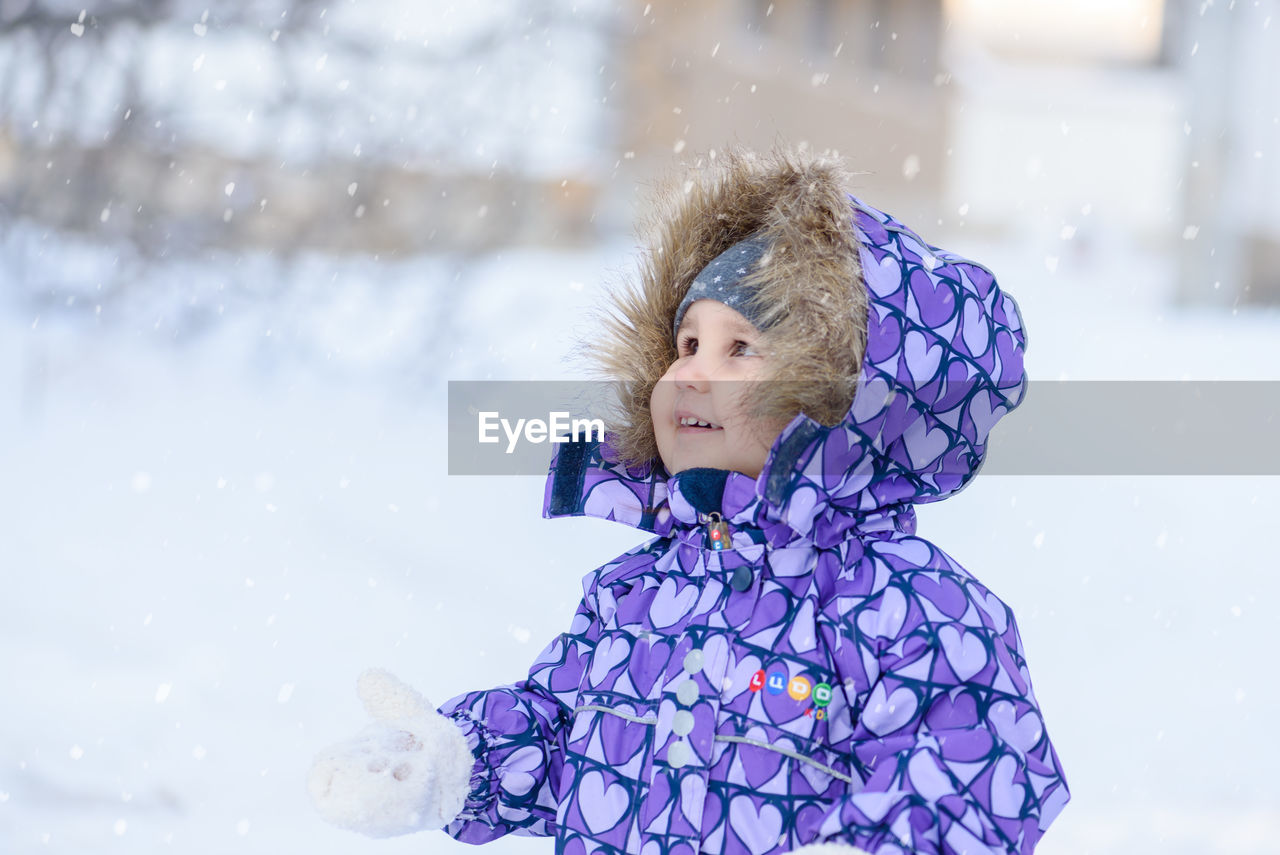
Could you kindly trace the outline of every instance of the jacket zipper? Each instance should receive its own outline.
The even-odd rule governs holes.
[[[707,549],[718,552],[726,549],[730,542],[730,532],[729,525],[717,511],[701,517],[706,529],[705,542]],[[729,586],[739,593],[747,591],[751,586],[754,580],[754,575],[749,565],[743,564],[735,569],[729,581]]]

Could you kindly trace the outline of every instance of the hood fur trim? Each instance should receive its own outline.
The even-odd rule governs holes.
[[[758,231],[772,243],[772,260],[744,281],[758,305],[770,367],[767,382],[756,384],[747,399],[751,414],[766,424],[786,423],[801,411],[824,426],[838,424],[851,405],[866,341],[868,299],[860,268],[845,171],[837,158],[797,149],[776,149],[764,155],[736,148],[710,156],[660,185],[639,228],[645,246],[637,280],[612,289],[605,311],[598,319],[599,338],[585,348],[602,374],[618,382],[617,408],[608,418],[612,449],[628,465],[650,464],[659,458],[648,402],[656,384],[677,357],[671,333],[675,312],[697,273],[725,249]]]

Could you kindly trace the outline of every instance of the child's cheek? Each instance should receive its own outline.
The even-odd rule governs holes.
[[[666,458],[670,450],[670,444],[675,440],[675,428],[673,420],[674,406],[674,384],[664,378],[655,385],[650,397],[650,409],[651,427],[655,441],[658,447],[659,455],[665,469],[667,465]]]

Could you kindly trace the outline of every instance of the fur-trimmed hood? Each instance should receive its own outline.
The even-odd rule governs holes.
[[[613,446],[620,458],[632,464],[647,463],[658,455],[648,402],[655,386],[677,357],[671,331],[676,311],[697,274],[720,253],[752,234],[764,238],[771,247],[769,264],[744,280],[762,328],[768,328],[771,372],[748,402],[755,416],[766,422],[786,423],[801,410],[822,424],[834,425],[843,417],[852,399],[865,342],[867,300],[859,269],[858,245],[849,213],[846,176],[837,158],[780,150],[764,156],[732,149],[660,186],[639,229],[648,246],[641,260],[637,284],[616,290],[599,326],[606,332],[588,348],[604,375],[620,383],[619,407],[610,420]]]
[[[560,445],[547,488],[545,516],[584,514],[616,519],[659,534],[696,527],[698,515],[680,491],[682,473],[669,478],[656,454],[648,403],[653,386],[675,358],[670,332],[674,312],[693,278],[709,260],[746,235],[761,230],[782,250],[757,291],[771,337],[770,356],[781,382],[759,384],[768,398],[761,406],[796,415],[776,439],[758,479],[732,472],[724,488],[724,515],[743,537],[763,537],[776,545],[804,537],[820,545],[841,540],[851,529],[914,528],[913,504],[944,499],[968,483],[983,463],[989,431],[997,420],[1020,403],[1025,392],[1023,323],[1014,300],[1001,291],[989,269],[928,244],[903,224],[847,193],[837,161],[790,152],[761,157],[734,153],[673,186],[650,223],[654,237],[637,286],[621,292],[600,359],[620,384],[621,412],[604,444]]]

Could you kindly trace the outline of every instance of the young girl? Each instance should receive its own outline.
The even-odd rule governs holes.
[[[1024,396],[1024,335],[1017,307],[983,266],[930,246],[896,220],[847,194],[838,162],[797,152],[727,154],[675,183],[660,204],[639,287],[619,295],[601,352],[604,368],[624,381],[616,427],[604,442],[561,445],[547,484],[544,516],[592,515],[627,523],[657,536],[583,578],[584,596],[566,632],[549,644],[520,683],[451,698],[438,709],[384,671],[363,674],[357,688],[375,722],[363,734],[320,755],[309,779],[312,798],[329,821],[376,836],[434,828],[475,844],[510,833],[554,836],[556,853],[942,853],[1029,853],[1069,796],[1034,696],[1013,615],[1004,603],[937,547],[915,535],[914,504],[939,500],[965,487],[983,462],[989,429]]]

